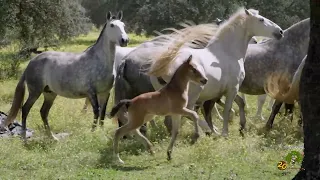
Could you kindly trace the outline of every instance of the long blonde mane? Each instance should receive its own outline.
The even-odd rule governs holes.
[[[166,50],[158,52],[157,54],[154,54],[154,58],[149,68],[148,75],[158,76],[165,76],[173,73],[174,69],[173,68],[177,66],[172,66],[172,63],[177,59],[176,57],[182,47],[189,47],[194,48],[194,46],[198,46],[201,44],[206,44],[205,48],[206,47],[221,35],[231,30],[235,30],[237,26],[240,26],[244,24],[247,16],[245,12],[243,7],[238,9],[238,11],[231,16],[228,20],[218,27],[217,25],[213,24],[202,24],[194,26],[189,26],[183,25],[187,28],[180,30],[170,28],[170,30],[174,31],[174,35],[169,38],[168,37],[169,41],[165,41],[162,45],[167,47]],[[258,14],[258,11],[251,9],[248,10],[254,14]],[[189,43],[193,42],[197,44]]]

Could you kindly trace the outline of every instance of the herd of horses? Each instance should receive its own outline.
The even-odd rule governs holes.
[[[246,123],[244,94],[259,95],[257,116],[261,117],[261,110],[268,93],[275,100],[270,117],[266,125],[269,130],[272,126],[273,121],[283,102],[292,114],[292,105],[298,100],[298,88],[301,72],[307,52],[309,41],[310,22],[309,18],[299,22],[284,30],[270,20],[260,15],[258,10],[239,8],[228,20],[205,24],[181,24],[184,28],[179,30],[172,28],[168,28],[172,33],[162,34],[135,47],[126,47],[129,41],[122,18],[122,10],[115,17],[111,12],[107,12],[107,20],[95,44],[91,46],[81,53],[47,51],[38,55],[31,60],[22,75],[15,90],[13,101],[6,120],[1,126],[6,128],[15,118],[21,108],[22,114],[22,138],[26,142],[26,121],[30,110],[40,95],[44,94],[44,101],[40,111],[44,126],[49,137],[58,140],[51,131],[48,121],[48,115],[57,95],[69,98],[86,98],[83,110],[91,103],[94,115],[92,127],[93,132],[98,124],[103,127],[106,114],[111,118],[116,116],[120,126],[116,130],[113,142],[114,156],[118,162],[123,163],[119,155],[118,142],[123,136],[131,132],[153,153],[152,145],[145,135],[146,123],[150,122],[155,125],[153,118],[156,115],[165,116],[165,124],[172,137],[167,152],[167,159],[170,160],[174,144],[179,131],[181,117],[186,117],[192,120],[194,125],[194,133],[191,143],[195,143],[199,137],[199,127],[209,135],[213,133],[228,137],[228,125],[233,111],[232,107],[233,101],[239,106],[240,126],[239,133],[243,136]],[[218,114],[223,121],[222,133],[212,122],[212,110]],[[110,91],[114,86],[114,106],[110,113],[106,113],[106,108],[110,95]],[[216,103],[224,107],[222,118],[216,107]],[[269,38],[261,42],[255,40],[254,35]],[[29,93],[27,100],[23,104],[26,85]],[[198,109],[202,111],[205,121],[199,120]],[[225,96],[225,103],[220,99]],[[237,94],[242,92],[242,97]]]

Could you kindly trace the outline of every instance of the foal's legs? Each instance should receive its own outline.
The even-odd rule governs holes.
[[[30,110],[34,104],[41,94],[43,92],[39,91],[35,91],[29,88],[29,95],[27,100],[24,104],[22,108],[22,134],[21,134],[24,141],[26,141],[26,123],[27,117],[30,111]]]
[[[275,101],[275,102],[272,108],[272,111],[266,124],[266,129],[269,130],[271,129],[276,115],[279,111],[282,104],[283,103],[279,101]]]
[[[57,141],[58,141],[58,138],[55,137],[51,131],[48,121],[48,115],[50,110],[57,95],[53,92],[45,92],[43,93],[44,97],[44,101],[42,106],[40,110],[40,114],[43,122],[44,124],[45,129],[48,136]]]
[[[264,104],[266,100],[267,95],[265,94],[263,95],[258,95],[257,100],[258,108],[257,106],[257,111],[255,116],[257,117],[255,118],[259,118],[264,121],[265,120],[263,116],[262,115],[262,109]]]
[[[179,135],[179,131],[181,120],[181,115],[173,115],[171,116],[172,120],[172,127],[171,138],[170,143],[167,150],[167,160],[171,160],[172,158],[171,156],[173,147],[176,140],[178,133]]]

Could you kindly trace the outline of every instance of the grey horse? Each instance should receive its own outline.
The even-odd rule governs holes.
[[[121,21],[122,17],[122,12],[121,10],[115,18],[109,11],[107,15],[107,21],[102,30],[95,44],[85,51],[80,53],[60,52],[50,51],[42,53],[31,60],[22,75],[18,83],[15,91],[14,98],[7,120],[2,126],[6,126],[12,122],[16,116],[23,102],[25,91],[25,85],[26,83],[29,91],[29,97],[22,107],[22,125],[23,131],[22,136],[26,141],[25,134],[27,117],[31,108],[42,93],[44,96],[44,101],[40,111],[42,120],[49,136],[57,140],[52,133],[49,126],[47,117],[55,99],[59,95],[68,98],[89,98],[92,105],[94,114],[93,129],[94,129],[100,115],[100,125],[103,125],[109,92],[112,87],[114,79],[113,72],[113,67],[116,44],[123,46],[127,46],[128,42],[128,36],[124,29],[125,24]]]

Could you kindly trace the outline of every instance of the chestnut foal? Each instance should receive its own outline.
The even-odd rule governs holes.
[[[127,106],[129,116],[128,123],[116,130],[113,143],[114,155],[120,163],[125,163],[120,158],[118,150],[118,142],[121,137],[132,131],[139,140],[147,147],[151,154],[154,154],[151,143],[138,129],[146,122],[150,120],[156,115],[177,115],[188,116],[194,121],[195,127],[195,133],[192,139],[193,144],[199,136],[198,122],[199,116],[194,110],[187,109],[188,99],[188,94],[189,80],[202,85],[207,84],[207,79],[204,74],[204,70],[199,68],[196,64],[192,62],[192,55],[190,55],[188,59],[177,69],[169,83],[161,89],[157,91],[142,94],[130,100],[122,100],[116,105],[112,109],[109,116],[113,117],[123,105]],[[174,141],[176,137],[173,137],[169,145],[167,152],[167,159],[170,160]]]

